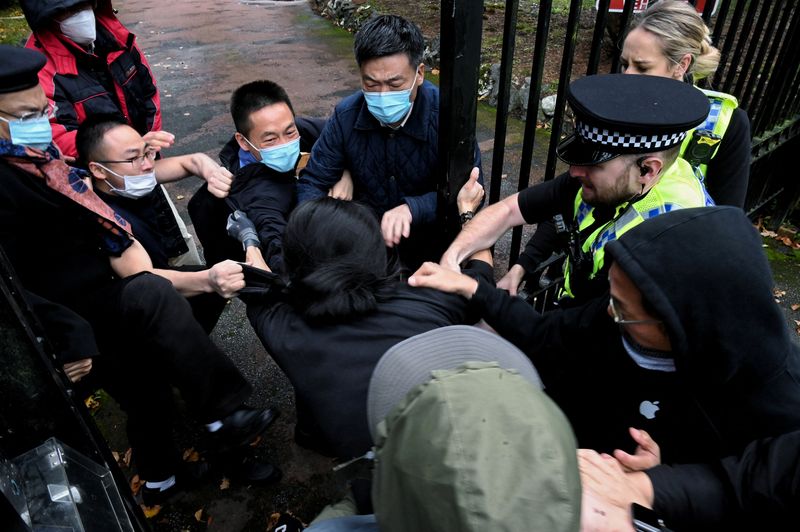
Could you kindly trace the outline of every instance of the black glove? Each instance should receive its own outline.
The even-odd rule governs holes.
[[[237,210],[228,216],[226,228],[229,235],[242,243],[245,250],[250,246],[260,247],[260,242],[256,229],[252,221],[248,218],[244,212]]]

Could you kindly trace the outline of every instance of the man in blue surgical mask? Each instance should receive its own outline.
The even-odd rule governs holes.
[[[158,185],[196,176],[207,182],[209,192],[220,198],[226,197],[230,191],[233,175],[202,152],[155,160],[156,151],[141,135],[123,120],[113,115],[100,115],[86,119],[79,127],[76,142],[79,163],[90,172],[95,193],[129,222],[136,237],[148,253],[155,267],[163,269],[172,269],[170,250],[171,235],[169,229],[172,220],[157,214],[164,209],[164,198],[158,191]],[[198,320],[208,332],[213,328],[225,304],[225,299],[214,289],[208,293],[194,296],[189,299]],[[195,274],[205,270],[203,266],[177,268]]]
[[[211,263],[229,259],[245,261],[245,252],[240,242],[228,236],[225,225],[229,215],[238,209],[252,220],[262,254],[274,271],[282,271],[282,254],[281,237],[289,214],[296,204],[297,173],[303,166],[325,123],[322,119],[296,117],[289,96],[281,86],[271,80],[255,80],[238,87],[231,96],[230,107],[234,133],[218,155],[222,165],[235,176],[229,194],[223,201],[213,190],[211,183],[202,186],[190,200],[188,209],[207,261]],[[327,193],[340,199],[351,199],[352,181],[343,171],[337,178],[337,182]]]
[[[361,90],[343,100],[336,108],[313,150],[308,164],[301,174],[298,186],[298,198],[301,202],[324,195],[345,168],[351,171],[354,184],[353,199],[368,204],[379,218],[385,243],[390,248],[398,247],[400,258],[407,267],[413,268],[426,260],[438,260],[441,253],[439,238],[443,228],[437,217],[437,197],[439,94],[438,88],[425,80],[425,67],[422,61],[424,42],[419,29],[412,23],[398,16],[387,15],[374,18],[365,24],[356,35],[354,47],[361,78]],[[476,144],[474,152],[474,165],[480,173],[480,153]]]

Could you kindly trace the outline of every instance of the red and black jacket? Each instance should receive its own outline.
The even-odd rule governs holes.
[[[76,156],[75,137],[78,126],[86,117],[95,114],[118,114],[141,134],[161,129],[160,100],[154,78],[145,57],[135,41],[135,35],[126,29],[114,14],[110,1],[100,1],[95,9],[97,28],[96,54],[89,53],[54,29],[51,19],[56,13],[53,4],[58,4],[63,11],[65,2],[49,2],[41,0],[24,0],[23,8],[34,31],[25,46],[37,50],[47,55],[47,64],[39,73],[39,79],[47,97],[58,106],[56,116],[51,120],[54,141],[66,156]]]

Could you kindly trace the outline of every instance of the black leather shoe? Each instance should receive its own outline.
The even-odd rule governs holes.
[[[260,461],[250,456],[245,456],[238,459],[227,458],[224,468],[225,474],[232,480],[241,484],[263,486],[278,482],[282,476],[281,470],[268,462]]]
[[[212,449],[218,452],[227,452],[250,444],[256,440],[259,435],[265,431],[274,420],[278,417],[279,413],[277,409],[255,409],[243,407],[222,419],[222,427],[210,435]]]
[[[192,489],[209,475],[210,469],[208,462],[199,461],[197,462],[182,462],[178,470],[175,475],[176,479],[175,483],[171,487],[164,490],[157,488],[150,488],[145,485],[141,488],[142,501],[145,506],[163,505],[173,496],[182,491]]]

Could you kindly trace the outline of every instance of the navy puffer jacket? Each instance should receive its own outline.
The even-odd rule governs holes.
[[[298,186],[298,201],[302,202],[326,195],[329,189],[340,179],[343,170],[349,169],[354,181],[354,199],[370,206],[379,217],[389,210],[405,202],[410,207],[413,226],[432,223],[436,218],[436,194],[438,163],[439,89],[426,80],[419,88],[411,114],[404,126],[396,130],[384,126],[369,112],[362,92],[358,91],[338,104],[313,149],[309,163],[301,174]],[[474,165],[480,167],[480,153],[476,143]]]

